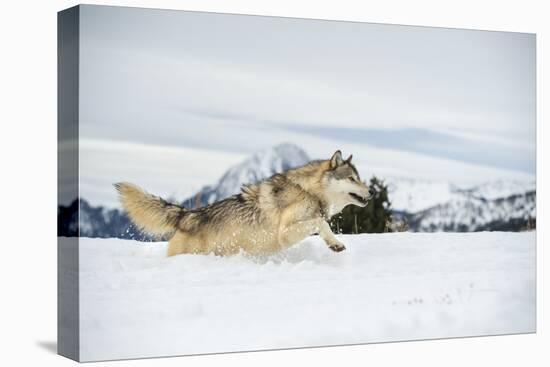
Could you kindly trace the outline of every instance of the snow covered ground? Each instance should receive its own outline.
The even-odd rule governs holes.
[[[166,243],[144,243],[115,239],[80,239],[80,313],[81,357],[83,361],[312,346],[479,335],[534,332],[535,328],[535,232],[511,233],[483,232],[479,233],[399,233],[340,236],[349,249],[342,253],[332,253],[317,236],[309,238],[280,254],[256,258],[244,254],[227,258],[199,255],[182,255],[165,258]]]

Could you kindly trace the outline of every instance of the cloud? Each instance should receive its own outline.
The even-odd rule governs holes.
[[[81,63],[81,135],[98,139],[119,139],[146,143],[205,147],[246,153],[278,139],[291,126],[299,127],[303,136],[322,135],[325,140],[337,131],[364,132],[361,142],[378,147],[419,153],[476,164],[534,172],[535,116],[535,36],[527,34],[393,26],[344,22],[329,22],[213,14],[88,7],[83,12]],[[260,136],[262,132],[268,135],[253,141],[249,136]],[[373,133],[378,139],[369,138]]]

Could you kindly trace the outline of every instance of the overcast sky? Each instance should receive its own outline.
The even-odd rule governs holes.
[[[196,147],[247,154],[285,140],[302,140],[307,151],[308,139],[351,143],[442,158],[489,167],[535,174],[535,36],[530,34],[478,31],[280,18],[105,7],[84,6],[81,13],[80,94],[81,137],[187,147]]]

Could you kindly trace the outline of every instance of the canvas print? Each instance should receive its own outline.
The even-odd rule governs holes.
[[[132,8],[82,5],[59,12],[59,70],[58,353],[80,361],[90,361],[524,333],[536,332],[536,195],[535,34],[531,34]]]

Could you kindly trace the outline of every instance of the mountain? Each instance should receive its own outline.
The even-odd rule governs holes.
[[[497,180],[473,186],[462,186],[447,182],[393,177],[389,177],[385,180],[388,184],[389,196],[396,228],[403,228],[399,223],[406,222],[409,231],[420,232],[451,231],[457,232],[486,231],[515,231],[534,228],[536,223],[536,189],[534,181],[527,182],[506,180]],[[255,183],[285,170],[302,165],[311,160],[301,148],[291,144],[282,144],[259,152],[237,165],[228,169],[215,184],[203,188],[196,194],[181,203],[186,207],[192,208],[209,204],[223,199],[239,192],[243,184]],[[110,237],[149,241],[155,239],[140,232],[129,220],[121,210],[95,206],[82,198],[67,206],[59,206],[58,211],[58,232],[60,236],[76,236],[78,232],[78,210],[80,207],[80,235],[84,237]]]
[[[445,182],[434,182],[418,180],[395,179],[390,181],[390,195],[395,218],[399,221],[407,220],[409,230],[421,232],[450,231],[459,232],[488,231],[494,230],[505,231],[516,231],[529,228],[534,228],[536,221],[536,188],[535,181],[529,181],[497,180],[469,187],[461,187]]]
[[[386,180],[393,210],[402,212],[417,213],[436,206],[455,200],[462,200],[470,198],[475,198],[489,200],[504,198],[536,190],[535,181],[503,180],[499,180],[491,181],[475,185],[460,185],[446,181],[427,180],[419,179],[396,177],[388,177]]]
[[[239,193],[243,184],[247,184],[256,183],[277,173],[306,164],[310,159],[304,150],[293,144],[288,143],[284,143],[262,151],[258,152],[239,164],[230,168],[214,185],[205,187],[192,197],[185,200],[183,204],[187,207],[200,207],[226,198],[235,194]]]
[[[409,215],[409,228],[419,232],[433,232],[440,231],[463,232],[486,231],[517,231],[534,228],[536,224],[536,191],[528,191],[524,193],[491,199],[470,195],[457,196],[449,201],[419,212]]]
[[[93,206],[86,199],[74,200],[69,206],[59,206],[58,211],[58,236],[77,237],[80,230],[80,237],[115,238],[130,239],[142,241],[152,241],[154,238],[143,233],[132,224],[129,219],[121,210],[106,208],[102,206]],[[80,221],[78,214],[80,212]]]

